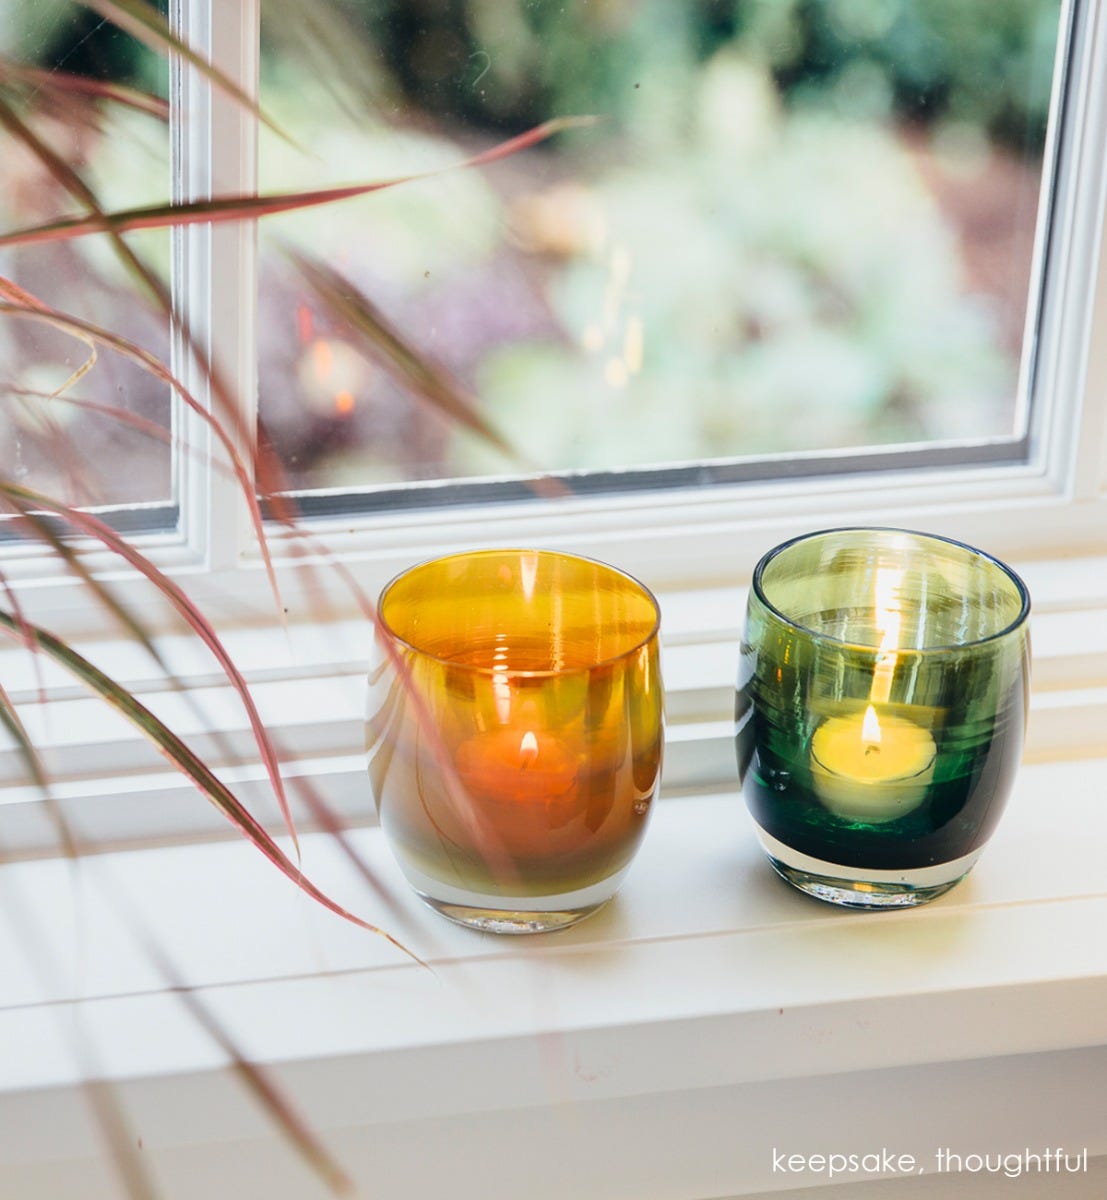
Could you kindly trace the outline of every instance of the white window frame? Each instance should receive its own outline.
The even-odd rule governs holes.
[[[313,521],[312,526],[372,590],[408,563],[453,549],[487,543],[561,546],[612,559],[660,590],[692,584],[732,586],[746,578],[755,559],[776,541],[814,527],[861,523],[896,523],[953,534],[1013,559],[1026,560],[1103,548],[1105,399],[1107,392],[1107,296],[1102,257],[1107,167],[1107,69],[1104,64],[1104,9],[1099,0],[1068,0],[1077,13],[1068,134],[1057,168],[1054,230],[1039,333],[1036,400],[1026,462],[896,471],[894,454],[872,453],[875,470],[790,479],[791,456],[781,455],[779,480],[495,505],[492,531],[486,504]],[[138,539],[158,565],[187,577],[204,597],[264,615],[268,590],[242,496],[232,480],[205,467],[205,454],[221,461],[205,426],[190,414],[181,420],[181,433],[201,452],[178,458],[182,524],[178,535],[151,535]],[[240,400],[243,427],[251,428],[256,392],[256,226],[248,222],[211,228],[193,226],[175,232],[176,296],[196,335]],[[173,135],[182,170],[174,193],[184,199],[256,188],[256,123],[241,106],[189,69],[175,71],[174,94],[188,119],[178,122]],[[180,31],[246,92],[257,94],[260,1],[175,0]],[[55,586],[50,566],[33,553],[28,563],[11,562],[15,577],[50,581],[46,611],[75,633],[96,628],[76,588]],[[270,548],[295,589],[289,538],[274,530]],[[210,401],[202,373],[190,368],[179,352],[179,370],[194,392]],[[107,571],[118,564],[93,552],[92,560]]]
[[[1027,462],[896,471],[884,454],[875,456],[876,471],[789,479],[784,455],[780,478],[750,484],[579,497],[556,502],[464,506],[312,521],[312,528],[371,597],[394,573],[423,558],[475,545],[537,545],[569,549],[611,561],[643,578],[661,596],[670,718],[667,790],[671,793],[733,782],[728,712],[745,587],[758,556],[781,540],[814,528],[869,523],[902,525],[954,536],[1007,558],[1028,580],[1034,600],[1037,661],[1029,753],[1038,758],[1102,749],[1107,704],[1107,511],[1107,252],[1104,231],[1107,184],[1107,0],[1069,0],[1076,19],[1067,137],[1058,161],[1053,232],[1037,354],[1038,388]],[[324,568],[305,574],[288,536],[274,529],[269,540],[293,634],[279,637],[282,625],[238,487],[223,474],[205,468],[204,455],[221,460],[204,423],[189,414],[181,431],[203,453],[180,457],[181,530],[135,538],[155,563],[186,587],[223,632],[265,704],[266,719],[289,748],[291,769],[327,774],[358,817],[367,815],[361,776],[359,683],[367,631],[346,588]],[[177,296],[197,337],[240,399],[243,428],[251,427],[256,389],[256,228],[248,222],[176,231]],[[141,837],[192,830],[191,789],[170,775],[151,777],[150,788],[177,797],[180,815],[130,824],[142,804],[116,786],[112,772],[141,780],[153,769],[142,742],[99,727],[93,701],[76,701],[73,685],[52,674],[51,697],[69,707],[53,761],[60,787],[99,796],[111,837]],[[172,85],[185,119],[174,126],[177,153],[186,168],[176,193],[183,198],[249,191],[255,186],[256,126],[249,114],[192,70],[177,70]],[[110,670],[144,696],[164,692],[166,686],[89,601],[85,590],[37,553],[2,563],[34,617],[81,642]],[[177,23],[192,45],[213,48],[216,64],[248,93],[257,92],[260,0],[177,0]],[[342,717],[323,706],[313,715],[286,699],[290,681],[331,680],[348,701]],[[182,679],[208,694],[220,676],[185,636],[166,636]],[[116,559],[92,548],[88,561],[126,596],[142,597],[144,615],[157,627],[163,618]],[[24,663],[6,676],[9,692],[30,702],[38,693],[34,674]],[[228,716],[230,741],[249,759],[249,733]],[[194,394],[205,396],[203,371],[180,368]],[[259,772],[247,764],[237,776],[251,789]]]
[[[353,833],[395,901],[382,920],[436,968],[433,976],[307,902],[245,844],[206,844],[197,796],[166,770],[158,773],[53,669],[44,669],[50,705],[35,705],[38,682],[24,656],[5,655],[0,674],[47,745],[59,802],[94,812],[97,837],[144,846],[71,863],[44,856],[49,825],[34,794],[19,795],[17,763],[0,751],[0,805],[32,861],[0,865],[6,912],[31,912],[72,971],[42,981],[10,954],[0,1022],[0,1155],[12,1186],[26,1199],[113,1188],[63,1032],[83,1028],[132,1113],[162,1182],[185,1195],[200,1177],[240,1191],[263,1185],[276,1200],[315,1194],[314,1182],[238,1091],[222,1051],[202,1036],[99,892],[108,879],[183,963],[186,981],[255,1059],[268,1065],[368,1192],[384,1178],[397,1194],[603,1198],[630,1193],[672,1200],[779,1195],[769,1150],[866,1152],[879,1145],[929,1161],[940,1145],[967,1153],[1057,1146],[1107,1155],[1101,1112],[1107,1026],[1102,793],[1107,784],[1107,341],[1107,0],[1091,0],[1078,64],[1086,81],[1057,202],[1066,212],[1042,339],[1043,396],[1028,464],[826,479],[496,508],[496,540],[562,545],[613,559],[658,587],[664,609],[669,730],[665,790],[726,790],[662,806],[614,911],[541,946],[475,936],[427,915],[397,877],[378,829]],[[808,528],[858,521],[896,522],[951,533],[1005,555],[1026,577],[1034,597],[1035,693],[1030,765],[1020,773],[1011,810],[970,881],[919,913],[865,915],[819,908],[770,880],[734,791],[729,705],[744,587],[756,556],[779,539]],[[188,484],[184,539],[143,538],[151,556],[194,591],[220,592],[231,649],[295,754],[290,770],[319,776],[333,802],[364,803],[358,665],[367,630],[336,603],[305,618],[293,571],[281,570],[295,615],[287,654],[237,500],[203,472]],[[327,539],[368,587],[419,556],[489,539],[487,509],[328,523]],[[222,288],[251,262],[253,232],[246,226],[213,240],[199,230],[183,243],[194,297],[214,296],[204,334],[245,397],[253,394],[249,306]],[[89,627],[78,591],[28,562],[23,590],[58,628],[92,634],[87,651],[183,723],[190,713],[132,644]],[[256,63],[247,50],[256,1],[201,0],[189,18],[232,20],[221,62],[247,83]],[[328,836],[304,837],[305,863],[359,910],[367,895]],[[182,678],[221,694],[219,675],[189,636],[166,636],[162,648]],[[185,845],[148,847],[167,811],[179,812]],[[902,1196],[894,1180],[828,1189],[827,1195]],[[960,1176],[945,1189],[967,1197],[996,1195],[990,1179]],[[265,784],[247,761],[234,781],[250,800]],[[209,168],[221,187],[237,162],[225,145]],[[222,727],[245,754],[244,724],[230,715]],[[1099,762],[1053,763],[1097,753]]]

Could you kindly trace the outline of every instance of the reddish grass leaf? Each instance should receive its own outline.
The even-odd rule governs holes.
[[[16,743],[20,754],[35,785],[44,791],[48,790],[47,776],[39,755],[7,691],[0,685],[0,721]]]
[[[105,605],[137,639],[183,695],[189,696],[188,689],[176,679],[163,661],[149,635],[137,624],[132,616],[88,570],[70,547],[50,529],[44,520],[31,527],[34,536],[46,539]],[[380,900],[393,904],[391,894],[383,886],[349,837],[343,822],[308,780],[294,776],[290,783],[320,827],[334,837],[347,859]],[[24,388],[17,391],[44,399],[55,399],[117,420],[163,442],[171,442],[170,434],[160,425],[122,409],[68,396],[52,397],[47,393],[27,392]],[[22,617],[15,594],[8,589],[7,595],[15,616]],[[278,760],[283,757],[280,742],[270,734]],[[28,646],[33,649],[33,634],[23,624]],[[40,699],[46,700],[40,676]],[[35,520],[32,513],[18,519]],[[367,598],[362,596],[363,604],[368,604]]]
[[[157,1200],[160,1195],[148,1167],[138,1152],[134,1136],[115,1086],[105,1078],[90,1038],[80,1023],[78,1009],[77,1020],[60,1019],[59,1026],[62,1035],[69,1044],[81,1074],[80,1087],[91,1108],[95,1121],[130,1200]],[[28,961],[40,977],[47,981],[57,976],[49,957],[50,938],[40,929],[37,912],[32,906],[23,902],[9,880],[4,896],[7,923]]]
[[[592,117],[572,117],[552,120],[449,167],[368,183],[302,192],[272,194],[263,196],[224,196],[177,204],[162,204],[110,213],[101,213],[64,219],[0,235],[0,246],[23,245],[70,239],[97,233],[122,233],[133,230],[177,226],[214,221],[244,220],[325,205],[441,175],[450,171],[486,165],[537,144],[562,131],[595,123]]]
[[[477,410],[474,401],[446,371],[421,355],[363,292],[341,274],[319,260],[297,251],[286,250],[288,257],[309,286],[334,316],[339,317],[366,345],[370,353],[418,396],[432,405],[435,409],[481,437],[509,458],[513,452],[510,444]]]
[[[237,693],[247,714],[256,743],[289,832],[298,850],[298,841],[275,750],[244,678],[212,626],[179,586],[162,572],[112,528],[92,514],[61,503],[39,492],[0,479],[0,494],[28,520],[33,522],[36,511],[50,512],[62,518],[79,531],[98,540],[151,582],[189,625],[213,655]],[[114,612],[121,614],[130,631],[142,641],[158,661],[157,653],[142,628],[119,603],[109,596],[108,601]],[[60,540],[50,537],[55,552],[60,552]],[[37,536],[47,536],[48,532],[33,524]],[[85,582],[93,582],[85,572]]]
[[[67,394],[64,389],[48,392],[27,388],[7,382],[0,385],[0,392],[12,396],[72,406],[86,412],[107,417],[166,445],[173,445],[173,435],[164,425],[131,410]],[[221,469],[223,464],[212,464],[215,469]]]
[[[278,612],[283,615],[283,607],[251,474],[247,474],[234,448],[236,444],[251,445],[253,440],[246,429],[233,398],[220,375],[192,333],[191,327],[175,313],[169,293],[155,273],[151,271],[117,231],[109,231],[112,248],[127,271],[154,299],[168,320],[179,329],[186,347],[201,370],[223,415],[233,426],[233,440],[214,416],[196,402],[165,368],[163,376],[189,406],[202,415],[228,450],[246,497],[268,580]],[[39,137],[34,130],[0,99],[0,124],[31,150],[62,188],[87,207],[96,220],[107,219],[95,193],[76,170]],[[58,317],[63,315],[17,288],[13,300]],[[91,366],[89,361],[63,385],[62,390],[72,385]],[[87,342],[89,337],[71,326],[67,331]],[[139,363],[149,370],[152,356]],[[95,349],[89,341],[94,362]]]
[[[353,1182],[263,1067],[251,1061],[232,1036],[225,1025],[221,1024],[194,988],[186,984],[166,954],[140,922],[134,909],[118,902],[117,907],[147,954],[196,1022],[223,1050],[231,1060],[234,1070],[299,1152],[308,1165],[334,1194],[343,1196],[353,1194]]]
[[[69,646],[39,626],[34,626],[38,648],[64,667],[129,721],[160,750],[171,764],[189,778],[202,793],[285,875],[308,895],[333,913],[370,932],[380,936],[420,965],[427,965],[390,934],[346,909],[313,884],[285,854],[264,828],[188,745],[128,691]],[[0,630],[22,642],[18,624],[10,614],[0,610]]]
[[[183,403],[209,427],[226,452],[232,469],[246,502],[269,582],[279,611],[283,609],[253,478],[246,468],[231,436],[220,421],[204,407],[158,358],[133,342],[106,329],[54,309],[32,297],[0,303],[0,313],[21,319],[43,323],[81,339],[91,339],[94,343],[106,346],[139,366],[171,387]],[[0,277],[0,293],[10,293],[14,285]]]
[[[222,71],[217,68],[174,33],[167,18],[155,7],[144,0],[78,0],[83,4],[158,53],[163,54],[175,53],[200,72],[217,87],[255,115],[275,132],[287,140],[291,140],[277,125],[262,112],[255,99],[242,90]]]
[[[151,115],[163,122],[169,122],[169,101],[139,89],[108,81],[56,70],[46,70],[12,62],[0,56],[0,78],[26,84],[37,93],[81,96],[105,101]]]

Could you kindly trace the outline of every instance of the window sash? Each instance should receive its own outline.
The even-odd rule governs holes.
[[[1072,17],[1080,6],[1069,4],[1061,15],[1052,78],[1051,118],[1042,158],[1040,201],[1026,318],[1026,349],[1021,358],[1011,433],[993,436],[853,447],[847,450],[790,452],[660,464],[655,466],[554,472],[555,476],[566,479],[574,493],[585,495],[749,483],[780,477],[799,478],[880,471],[1028,461],[1032,444],[1028,413],[1037,363],[1037,327],[1043,289],[1040,285],[1053,221],[1053,183],[1058,163],[1057,117],[1063,111],[1073,76],[1071,59],[1074,42]],[[508,476],[461,478],[373,486],[362,489],[313,489],[293,493],[306,516],[358,516],[371,513],[535,499],[536,491],[526,479]]]
[[[1044,554],[1087,544],[1091,533],[1102,526],[1104,400],[1107,384],[1102,347],[1107,341],[1107,289],[1100,261],[1107,180],[1107,14],[1103,0],[1072,0],[1064,8],[1043,177],[1049,220],[1040,222],[1035,254],[1041,301],[1030,305],[1022,390],[1025,395],[1033,381],[1036,394],[1025,437],[968,446],[938,446],[834,455],[781,456],[741,464],[742,482],[721,478],[708,488],[606,492],[603,486],[622,473],[596,479],[596,490],[564,501],[500,502],[493,508],[495,542],[582,546],[589,552],[610,549],[659,586],[690,579],[734,583],[773,539],[829,523],[894,522],[949,529],[1011,554]],[[345,558],[386,559],[390,568],[404,565],[388,548],[408,549],[408,561],[489,538],[489,509],[466,498],[492,499],[479,485],[449,483],[381,493],[380,512],[351,516],[334,510],[344,500],[328,493],[304,498],[309,510],[326,519],[318,526]],[[431,512],[403,512],[402,492],[415,502],[449,502]],[[1012,507],[1026,520],[1011,522]]]
[[[831,523],[894,523],[952,533],[1012,557],[1070,552],[1087,546],[1105,526],[1104,437],[1107,388],[1107,277],[1101,258],[1107,173],[1107,17],[1104,0],[1069,0],[1057,55],[1069,68],[1055,71],[1053,112],[1044,176],[1054,175],[1052,221],[1041,229],[1035,254],[1046,273],[1033,353],[1024,355],[1024,376],[1035,379],[1037,395],[1027,436],[970,448],[943,446],[821,456],[781,456],[740,464],[748,479],[734,483],[722,467],[713,486],[604,491],[603,484],[626,481],[622,472],[594,479],[580,494],[561,501],[493,497],[478,484],[446,484],[381,494],[379,511],[350,515],[332,493],[306,499],[312,527],[371,590],[411,561],[476,543],[556,545],[614,559],[656,587],[740,583],[757,557],[776,540]],[[195,449],[177,459],[182,519],[178,535],[152,534],[140,539],[153,560],[169,572],[186,574],[200,595],[228,599],[230,611],[273,614],[267,583],[242,492],[226,473],[209,469],[206,459],[221,461],[204,423],[186,413],[178,427]],[[183,317],[236,396],[243,429],[253,429],[256,398],[256,229],[250,222],[178,229],[174,234],[175,293]],[[256,186],[256,125],[249,114],[192,70],[176,66],[172,84],[179,111],[189,115],[173,125],[179,198],[250,191]],[[175,26],[247,92],[257,94],[260,1],[173,0]],[[58,586],[56,564],[6,551],[5,570],[26,585],[39,578],[49,585],[47,607],[67,632],[96,628],[78,587]],[[290,568],[302,550],[288,533],[274,527],[268,539],[274,561]],[[212,403],[205,382],[178,340],[176,368],[194,392]],[[94,570],[118,571],[119,563],[93,547],[88,560]],[[352,609],[340,585],[327,598],[343,611]],[[431,510],[403,505],[407,497],[446,503]],[[289,569],[289,590],[303,590]],[[1059,138],[1057,114],[1064,114],[1064,136]]]
[[[419,557],[490,540],[502,543],[583,546],[589,553],[628,545],[635,567],[660,586],[691,578],[729,584],[742,577],[734,551],[772,544],[759,534],[787,536],[818,524],[879,520],[886,514],[901,523],[953,528],[1007,552],[1042,552],[1087,541],[1086,523],[1067,510],[1101,495],[1103,366],[1093,351],[1107,340],[1107,311],[1099,266],[1107,169],[1107,94],[1104,46],[1106,18],[1103,0],[1070,0],[1064,7],[1054,75],[1052,114],[1043,161],[1043,209],[1036,242],[1034,276],[1042,281],[1029,304],[1019,403],[1034,390],[1024,436],[832,454],[783,455],[646,472],[601,472],[571,479],[578,494],[562,502],[534,499],[524,482],[457,481],[384,490],[359,497],[330,491],[301,494],[305,514],[345,559],[380,561],[383,570],[360,572],[367,584]],[[184,294],[195,304],[193,322],[207,322],[213,355],[239,383],[243,416],[253,428],[256,397],[256,240],[252,225],[217,228],[228,236],[222,248],[199,226],[179,231],[187,261],[198,261],[197,285]],[[244,499],[233,483],[202,479],[187,489],[186,533],[197,552],[242,595],[255,595],[260,556],[249,531]],[[201,144],[181,163],[193,187],[249,189],[256,184],[256,128],[238,104],[193,80],[205,95],[214,135],[208,158]],[[211,0],[175,0],[190,34],[248,93],[257,94],[260,0],[224,7]],[[278,560],[292,560],[292,536],[273,529],[271,549]],[[1008,516],[1013,505],[1030,511],[1016,532]],[[218,314],[211,309],[214,296],[226,300]]]

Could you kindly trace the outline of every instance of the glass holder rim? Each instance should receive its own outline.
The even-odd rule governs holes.
[[[635,576],[602,560],[568,551],[538,547],[505,546],[501,547],[481,547],[432,556],[409,566],[395,574],[380,590],[375,607],[376,621],[380,629],[397,645],[424,659],[475,675],[488,676],[496,672],[492,666],[459,664],[416,645],[396,632],[384,616],[385,602],[393,587],[424,568],[444,564],[452,560],[470,559],[484,556],[533,554],[585,564],[600,568],[630,585],[646,599],[653,611],[653,620],[649,630],[630,647],[606,658],[580,666],[560,669],[513,669],[502,673],[507,678],[560,678],[588,672],[629,659],[659,635],[661,621],[661,604],[652,590]]]
[[[816,642],[855,652],[877,656],[883,652],[879,646],[848,641],[811,628],[788,616],[769,600],[762,585],[764,571],[781,554],[796,545],[834,534],[849,533],[894,533],[953,546],[989,563],[1000,571],[1013,584],[1021,603],[1019,612],[1005,627],[986,636],[957,643],[930,646],[897,648],[897,654],[919,656],[940,656],[968,652],[1010,637],[1026,624],[1031,611],[1031,601],[1028,587],[1016,571],[1002,560],[970,544],[951,537],[898,526],[853,525],[829,527],[797,535],[775,546],[764,554],[754,568],[751,583],[751,592],[770,614],[787,627]]]

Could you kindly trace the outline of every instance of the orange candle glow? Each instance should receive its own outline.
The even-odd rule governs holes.
[[[640,584],[601,563],[548,551],[510,549],[467,552],[420,565],[398,577],[381,594],[369,707],[370,776],[385,836],[417,893],[438,912],[473,928],[524,933],[565,927],[589,914],[613,895],[643,836],[660,769],[662,721],[656,601]]]
[[[524,804],[546,802],[563,797],[576,786],[580,761],[556,736],[508,726],[478,734],[462,742],[456,753],[455,762],[460,778],[472,798]]]

